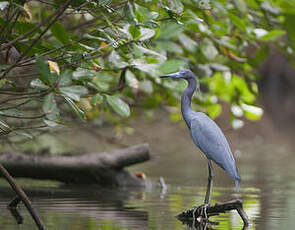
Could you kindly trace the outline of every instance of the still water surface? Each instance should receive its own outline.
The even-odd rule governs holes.
[[[207,180],[207,166],[205,157],[198,151],[192,143],[185,126],[162,120],[151,123],[140,123],[142,132],[136,130],[134,134],[124,137],[121,142],[128,145],[146,142],[150,143],[152,158],[150,162],[130,168],[131,171],[143,171],[152,184],[146,188],[103,189],[91,186],[66,186],[49,183],[39,184],[20,180],[48,228],[53,230],[108,230],[143,229],[151,230],[156,229],[172,229],[176,230],[189,229],[174,217],[184,210],[203,203]],[[240,192],[235,192],[233,183],[224,172],[216,167],[212,203],[226,201],[237,198],[242,199],[244,203],[244,208],[253,224],[247,229],[282,229],[294,229],[295,223],[295,159],[293,137],[289,135],[281,134],[278,129],[262,123],[263,124],[250,124],[244,131],[232,132],[226,132],[237,160],[242,180]],[[20,211],[24,216],[25,220],[23,225],[18,227],[6,208],[7,203],[12,199],[13,195],[8,187],[1,180],[0,193],[0,228],[9,230],[16,229],[26,230],[37,229],[23,206]],[[63,136],[63,145],[71,149],[82,149],[89,152],[104,150],[113,147],[101,142],[95,136],[88,133],[82,133],[77,137],[70,134]],[[242,221],[236,212],[226,213],[210,219],[218,224],[209,227],[213,229],[243,229]],[[164,178],[168,187],[167,191],[163,191],[158,184],[160,176]],[[136,122],[132,126],[139,126]]]

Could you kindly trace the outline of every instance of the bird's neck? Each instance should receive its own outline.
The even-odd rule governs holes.
[[[184,92],[181,99],[181,109],[183,117],[188,127],[190,128],[190,122],[192,118],[191,116],[193,115],[193,111],[191,107],[191,102],[192,96],[195,91],[197,86],[197,82],[195,78],[191,78],[187,79],[188,82],[188,86]]]

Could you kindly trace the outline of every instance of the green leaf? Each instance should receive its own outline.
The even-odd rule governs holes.
[[[152,94],[153,92],[153,86],[152,82],[148,80],[143,80],[145,81],[140,81],[139,84],[140,89],[144,92],[148,94]]]
[[[60,88],[60,92],[64,95],[70,98],[75,101],[80,101],[80,97],[84,95],[88,94],[88,89],[82,86],[76,85],[75,86],[63,87]]]
[[[230,68],[227,66],[217,63],[211,63],[209,66],[216,71],[224,72],[226,71],[230,71]]]
[[[247,4],[245,0],[234,0],[234,3],[237,9],[243,14],[247,14],[248,10]]]
[[[182,54],[183,52],[182,48],[176,43],[172,41],[166,40],[168,41],[156,41],[157,46],[157,50],[164,50],[169,52],[173,52],[177,53]]]
[[[273,5],[268,1],[262,1],[260,6],[262,10],[263,10],[271,14],[278,15],[280,12],[281,14],[281,12],[280,8],[277,7]],[[291,10],[294,10],[294,3],[293,6],[287,8],[291,8]],[[289,2],[287,1],[281,1],[284,2]],[[290,2],[292,2],[291,0]]]
[[[118,97],[117,96],[109,95],[105,94],[106,99],[109,105],[113,108],[115,112],[124,117],[128,117],[130,114],[130,110],[129,105],[122,100]]]
[[[52,25],[50,29],[51,31],[53,36],[59,41],[63,44],[67,44],[70,43],[70,39],[69,38],[66,30],[65,29],[60,23],[56,22],[53,26]]]
[[[145,59],[135,59],[137,60],[133,60],[130,64],[135,68],[143,72],[145,72],[151,75],[154,75],[158,73],[157,68],[160,66],[157,64],[148,64]]]
[[[36,59],[36,64],[40,72],[40,78],[43,82],[48,83],[52,83],[52,81],[49,65],[47,60],[42,56]]]
[[[91,105],[96,106],[98,104],[102,104],[104,100],[103,96],[99,94],[95,94],[95,95],[91,97],[90,101]]]
[[[159,14],[156,12],[144,7],[137,4],[134,4],[136,8],[135,15],[136,19],[140,22],[141,22],[145,23],[148,22],[157,18]]]
[[[59,86],[66,86],[71,85],[72,81],[72,77],[73,73],[72,70],[67,69],[60,74],[62,75],[59,75],[59,77],[58,82]]]
[[[263,114],[263,110],[259,107],[251,105],[243,104],[241,106],[243,110],[245,113],[245,117],[250,120],[256,120],[260,119]]]
[[[140,28],[140,33],[141,35],[139,40],[142,41],[147,40],[151,38],[156,34],[154,30],[152,29],[144,28]]]
[[[40,79],[35,79],[30,82],[30,87],[34,89],[39,89],[44,90],[49,88],[48,86],[43,83]]]
[[[198,46],[197,42],[192,39],[183,33],[179,33],[179,35],[178,35],[180,43],[188,50],[193,52],[194,51],[195,51]]]
[[[109,88],[109,84],[103,81],[98,80],[100,79],[96,79],[92,82],[88,82],[87,85],[97,90],[98,91],[107,91]]]
[[[76,80],[88,80],[92,79],[95,75],[95,71],[85,69],[77,68],[77,69],[73,74],[73,79]]]
[[[35,27],[35,24],[23,21],[18,20],[14,27],[19,34],[23,34],[29,31]],[[33,36],[37,34],[35,33],[40,33],[41,31],[41,29],[38,29],[36,32],[31,34],[26,37],[30,38],[33,37]]]
[[[6,86],[5,85],[7,81],[7,79],[3,78],[5,79],[1,79],[0,82],[0,87]]]
[[[113,1],[111,0],[99,0],[98,3],[99,1],[99,6],[105,6],[111,3]],[[84,1],[85,1],[86,0],[84,0]]]
[[[84,4],[86,0],[71,0],[70,2],[72,7],[74,7],[74,8],[79,6],[83,4],[83,2]]]
[[[184,27],[176,23],[168,22],[170,23],[162,23],[161,26],[160,34],[159,34],[158,38],[168,39],[176,35],[182,31]]]
[[[48,120],[55,121],[59,120],[60,116],[59,110],[56,103],[55,98],[53,93],[51,93],[45,96],[43,101],[42,108],[43,111],[46,115],[46,117]]]
[[[286,32],[287,31],[279,30],[275,29],[277,30],[273,30],[266,32],[268,33],[258,38],[258,40],[263,41],[270,41],[274,40],[280,36],[284,35]]]
[[[118,68],[120,69],[125,67],[128,66],[128,63],[122,60],[122,59],[119,54],[115,51],[113,50],[109,56],[108,58],[110,63],[113,69],[114,68]]]
[[[64,96],[64,97],[66,101],[70,107],[76,114],[81,120],[85,120],[86,119],[85,114],[74,102],[72,99],[66,96]]]
[[[180,68],[185,66],[186,64],[186,62],[182,60],[174,59],[170,59],[160,66],[160,68],[159,68],[161,72],[165,74],[178,71]]]
[[[182,12],[183,10],[183,3],[182,5],[181,1],[177,0],[173,0],[169,1],[170,3],[169,10],[171,10],[177,13]]]
[[[213,60],[218,54],[218,52],[214,45],[212,41],[206,38],[201,42],[200,47],[200,49],[204,56],[209,60]]]
[[[210,105],[209,105],[205,108],[207,108],[208,115],[213,119],[214,119],[220,115],[222,111],[222,108],[220,104],[212,104]]]
[[[292,45],[293,44],[295,43],[295,29],[294,31],[295,23],[295,14],[286,14],[285,17],[284,23],[283,25],[285,30],[287,31],[288,39],[290,39]]]
[[[149,49],[146,48],[142,46],[138,45],[134,45],[134,49],[137,49],[135,50],[144,54],[151,55],[157,58],[157,60],[158,58],[160,62],[163,62],[167,59],[166,56],[165,56],[161,54],[156,52],[156,51]]]
[[[129,29],[129,32],[132,36],[134,40],[138,39],[139,38],[141,34],[140,29],[136,26],[130,25],[128,31]]]
[[[244,20],[237,16],[233,14],[229,13],[228,16],[232,23],[234,25],[241,30],[244,31],[246,30],[246,25]]]
[[[132,23],[136,23],[137,21],[135,17],[134,10],[135,6],[134,8],[134,4],[129,1],[128,0],[126,4],[123,5],[125,5],[123,10],[125,17],[125,19],[128,21],[126,22]]]

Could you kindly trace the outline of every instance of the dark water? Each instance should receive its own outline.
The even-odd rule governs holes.
[[[125,137],[119,141],[127,145],[149,142],[153,157],[150,162],[130,168],[131,171],[143,171],[152,184],[146,188],[103,189],[89,186],[67,187],[49,183],[40,185],[35,182],[20,181],[27,192],[48,228],[54,230],[93,230],[158,229],[190,229],[175,218],[177,214],[186,209],[203,203],[207,180],[207,170],[206,159],[193,145],[185,127],[168,121],[157,120],[152,123],[141,123],[140,130],[136,130],[134,134]],[[215,167],[215,176],[212,203],[221,202],[236,198],[243,199],[244,208],[253,224],[247,229],[294,229],[295,223],[295,159],[293,137],[282,133],[277,129],[270,127],[270,123],[260,124],[250,124],[244,131],[232,132],[226,132],[237,160],[242,180],[240,192],[235,192],[233,183],[222,170]],[[6,207],[13,195],[8,187],[1,180],[0,193],[0,229],[19,229],[24,230],[37,229],[23,206],[20,210],[25,219],[23,226],[17,226]],[[100,142],[94,134],[80,133],[79,137],[64,138],[64,147],[76,149],[84,145],[84,151],[95,151],[112,148],[110,145]],[[219,225],[209,226],[214,229],[243,229],[243,222],[235,211],[215,217],[210,218]],[[164,178],[168,186],[167,191],[163,191],[158,184],[159,176]],[[133,123],[134,128],[139,123]]]

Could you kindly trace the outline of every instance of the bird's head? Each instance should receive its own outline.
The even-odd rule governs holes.
[[[188,69],[183,69],[178,72],[165,75],[161,76],[158,77],[163,78],[167,78],[180,79],[184,79],[188,81],[189,83],[189,85],[195,85],[196,89],[200,92],[200,88],[199,84],[192,71]]]
[[[185,79],[187,80],[191,78],[194,78],[194,75],[192,71],[188,69],[182,69],[184,70],[180,70],[179,72],[174,73],[161,76],[158,77],[163,78],[168,78],[181,79]]]

